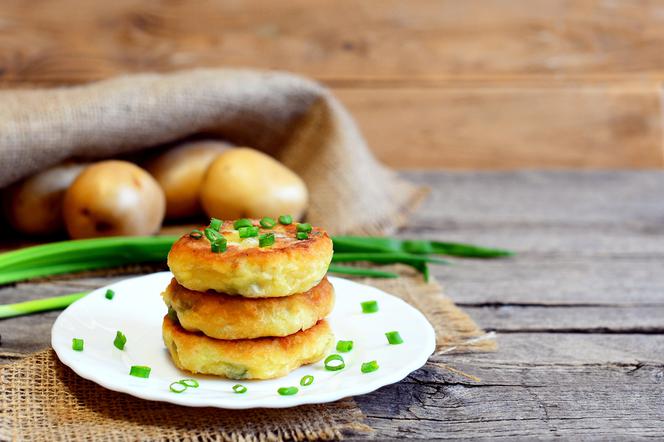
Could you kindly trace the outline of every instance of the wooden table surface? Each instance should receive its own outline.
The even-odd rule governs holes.
[[[198,67],[242,67],[284,70],[311,77],[328,86],[350,110],[379,158],[396,168],[512,169],[525,167],[664,168],[662,85],[664,78],[664,5],[659,0],[467,0],[290,0],[282,3],[271,0],[117,0],[111,1],[67,0],[36,1],[4,0],[0,3],[0,88],[74,84],[135,72],[163,72]]]
[[[539,172],[493,173],[410,172],[405,176],[432,187],[432,195],[401,235],[464,241],[509,248],[519,252],[514,259],[491,261],[455,260],[453,265],[433,269],[448,294],[484,327],[498,332],[499,351],[495,353],[434,357],[426,366],[399,383],[356,399],[378,439],[410,436],[426,439],[508,437],[631,439],[643,436],[664,438],[664,172]],[[48,346],[50,326],[58,313],[54,312],[0,321],[2,362]],[[0,300],[7,302],[77,291],[108,283],[115,278],[78,278],[47,282],[23,283],[0,289]],[[481,378],[478,383],[451,373],[441,365],[446,364]]]

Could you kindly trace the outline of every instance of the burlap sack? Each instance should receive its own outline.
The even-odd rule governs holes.
[[[112,392],[79,377],[58,361],[50,348],[0,369],[0,440],[71,441],[100,440],[128,441],[143,440],[246,441],[323,440],[366,435],[373,430],[364,423],[364,415],[353,399],[346,399],[329,404],[311,405],[287,409],[233,411],[210,408],[189,408],[163,403],[141,400],[128,395]],[[479,352],[495,350],[495,340],[489,339],[471,318],[442,293],[439,285],[434,282],[425,283],[420,275],[402,266],[393,266],[391,270],[398,271],[402,278],[385,280],[369,279],[359,281],[374,285],[405,300],[421,310],[434,326],[437,336],[437,353],[446,355],[463,352]],[[471,373],[464,373],[445,363],[448,359],[439,357],[435,364],[472,381],[480,381]]]
[[[207,69],[159,75],[155,74],[130,75],[87,85],[59,89],[0,91],[0,188],[46,167],[70,158],[99,159],[173,142],[197,135],[223,138],[236,144],[254,147],[275,156],[304,179],[311,192],[311,202],[307,216],[312,223],[324,225],[332,233],[355,232],[371,233],[388,232],[400,224],[422,196],[423,190],[401,180],[375,160],[352,119],[343,107],[326,89],[311,81],[287,73],[226,69]]]

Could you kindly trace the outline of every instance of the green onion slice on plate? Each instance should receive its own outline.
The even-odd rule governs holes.
[[[247,387],[243,385],[239,384],[237,384],[232,387],[232,388],[235,393],[240,394],[247,392]]]
[[[129,374],[136,377],[143,378],[149,378],[150,372],[151,372],[151,368],[147,366],[138,366],[134,365],[136,366],[131,366]]]
[[[343,353],[351,351],[353,348],[353,341],[345,341],[341,340],[339,341],[338,341],[336,346],[336,350]]]
[[[84,347],[84,339],[74,338],[72,340],[72,349],[75,351],[83,351]]]
[[[300,385],[303,386],[308,386],[312,384],[314,380],[314,377],[311,375],[304,375],[300,381]]]
[[[385,334],[385,335],[390,345],[396,345],[401,344],[404,342],[400,335],[398,331],[391,331],[386,333]]]
[[[324,361],[325,369],[329,371],[337,371],[341,370],[345,368],[345,364],[344,360],[342,356],[338,354],[330,354]]]
[[[293,386],[294,387],[282,387],[277,390],[279,395],[285,396],[294,395],[298,393],[298,388]]]
[[[179,393],[177,394],[184,392],[188,387],[179,381],[178,381],[171,383],[169,387],[170,391],[174,393]]]
[[[107,290],[105,293],[105,298],[109,300],[111,300],[114,298],[115,294],[115,292],[111,289],[107,289]]]
[[[362,312],[365,313],[373,313],[378,312],[379,308],[377,301],[373,300],[371,301],[366,301],[361,303]]]
[[[127,341],[126,337],[121,331],[117,331],[116,336],[113,343],[115,347],[119,349],[120,350],[124,350],[125,345]]]
[[[361,368],[361,372],[364,373],[368,373],[373,372],[379,369],[379,368],[378,364],[376,360],[373,360],[373,361],[362,363]]]

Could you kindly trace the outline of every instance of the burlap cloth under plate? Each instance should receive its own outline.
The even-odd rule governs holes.
[[[262,150],[276,157],[305,180],[311,195],[307,219],[335,234],[348,232],[385,233],[404,222],[408,213],[424,195],[424,190],[402,180],[375,160],[353,120],[341,104],[324,88],[315,82],[286,73],[228,69],[206,69],[167,74],[131,75],[76,87],[35,90],[8,90],[0,92],[0,188],[42,169],[70,158],[89,159],[107,158],[198,136],[215,137]]]
[[[364,416],[352,397],[330,404],[302,406],[292,409],[260,409],[239,411],[210,408],[190,408],[138,399],[131,396],[110,391],[79,377],[58,361],[51,349],[30,356],[0,369],[0,440],[66,441],[103,440],[126,441],[146,440],[227,441],[263,441],[335,439],[354,434],[371,432],[371,428],[363,423]],[[436,282],[424,283],[418,274],[398,268],[403,277],[392,280],[362,280],[399,296],[422,311],[437,330],[437,351],[446,353],[461,352],[490,351],[496,347],[492,339],[463,345],[470,339],[485,334],[474,321],[445,296]],[[453,352],[446,351],[456,346]]]

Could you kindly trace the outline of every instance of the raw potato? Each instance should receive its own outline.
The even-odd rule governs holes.
[[[62,204],[65,192],[74,180],[85,167],[85,164],[66,163],[58,165],[34,175],[10,187],[5,194],[5,210],[9,223],[20,232],[32,235],[49,235],[64,231],[64,224],[62,212]]]
[[[300,219],[307,207],[308,191],[303,181],[296,174],[268,155],[250,148],[234,148],[218,156],[208,169],[202,183],[200,197],[205,212],[210,216],[222,219],[255,218],[266,216],[276,217],[281,214],[290,214],[296,219]]]
[[[111,160],[97,163],[86,168],[76,179],[65,194],[63,209],[65,223],[70,236],[74,238],[86,238],[104,236],[137,235],[148,235],[156,233],[159,229],[163,220],[165,211],[165,195],[153,177],[140,167],[128,162]]]
[[[219,141],[197,141],[184,144],[167,151],[146,164],[146,170],[152,174],[164,191],[166,198],[166,217],[170,219],[189,217],[199,214],[202,210],[199,200],[199,192],[204,175],[208,167],[217,156],[229,148],[229,144]]]

